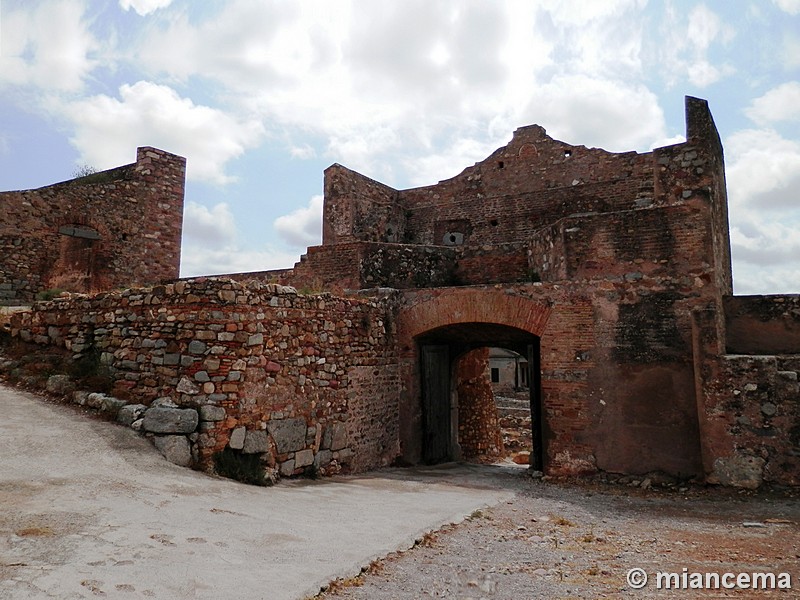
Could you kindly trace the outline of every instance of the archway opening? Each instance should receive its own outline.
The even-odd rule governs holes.
[[[420,382],[422,417],[422,458],[425,463],[431,464],[453,460],[470,460],[492,462],[500,459],[510,450],[519,453],[527,452],[528,464],[539,471],[543,468],[543,437],[539,338],[534,334],[509,326],[487,323],[463,323],[440,327],[416,337],[420,359]],[[515,397],[527,398],[527,408],[515,421],[527,424],[529,435],[515,435],[515,447],[506,448],[502,423],[503,412],[498,408],[498,397],[492,380],[496,376],[499,391],[503,391],[500,370],[510,358],[515,372]]]

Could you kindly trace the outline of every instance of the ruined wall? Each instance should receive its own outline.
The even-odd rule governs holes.
[[[709,482],[755,489],[765,482],[787,485],[800,485],[800,388],[797,381],[800,371],[800,355],[796,346],[794,354],[763,355],[753,354],[726,354],[717,335],[717,309],[710,307],[694,312],[695,368],[703,463],[706,478]],[[743,305],[751,304],[748,298]]]
[[[138,148],[136,163],[77,179],[33,190],[0,193],[0,304],[24,304],[32,302],[38,292],[54,288],[72,291],[94,291],[149,284],[177,278],[179,269],[185,171],[185,159],[154,148]]]
[[[716,128],[705,100],[686,98],[687,142],[644,153],[612,153],[601,149],[570,145],[549,137],[540,126],[518,128],[509,144],[455,177],[430,186],[397,191],[336,164],[326,171],[323,246],[312,249],[295,270],[293,285],[317,278],[325,287],[343,281],[355,287],[417,287],[594,278],[617,276],[624,268],[635,277],[644,272],[654,275],[700,277],[720,295],[731,293],[730,262],[723,153]],[[426,257],[414,247],[445,259],[433,268],[423,262],[415,278],[398,256],[415,252],[415,261]],[[453,248],[456,263],[451,265],[447,248]]]
[[[35,344],[63,346],[79,356],[97,352],[100,363],[114,370],[116,396],[149,405],[156,397],[168,396],[180,407],[204,408],[215,419],[202,423],[197,444],[206,467],[212,454],[227,447],[236,429],[259,442],[268,453],[283,475],[298,473],[313,464],[323,469],[334,463],[358,470],[388,464],[397,454],[397,387],[389,322],[384,306],[366,299],[341,299],[329,295],[301,296],[290,288],[253,282],[246,286],[226,279],[199,279],[154,287],[37,304],[32,312],[14,316],[12,334]]]
[[[800,354],[800,295],[783,295],[759,296],[728,296],[723,299],[724,306],[727,352],[731,354]]]
[[[325,171],[323,221],[323,245],[345,243],[355,241],[404,242],[406,214],[396,201],[397,191],[390,187],[348,169],[335,163]]]

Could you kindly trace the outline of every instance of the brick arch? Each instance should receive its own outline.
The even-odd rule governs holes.
[[[510,295],[501,290],[489,289],[452,288],[432,297],[415,299],[400,309],[397,322],[399,335],[403,344],[410,345],[413,339],[422,334],[441,327],[466,323],[489,323],[515,328],[541,337],[552,311],[552,303],[546,300],[536,300],[520,296]]]

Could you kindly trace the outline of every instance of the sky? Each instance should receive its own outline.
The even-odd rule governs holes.
[[[684,95],[707,98],[725,147],[735,294],[800,293],[800,0],[308,0],[0,0],[0,191],[35,188],[70,179],[85,165],[100,170],[134,162],[137,146],[154,146],[188,158],[181,274],[187,276],[292,267],[307,246],[320,244],[323,170],[334,162],[400,189],[428,185],[453,176],[507,143],[516,127],[537,123],[562,142],[615,151],[646,151],[685,140]]]

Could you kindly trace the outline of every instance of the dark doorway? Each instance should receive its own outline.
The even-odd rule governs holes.
[[[450,370],[449,349],[448,345],[423,345],[421,349],[422,359],[422,384],[423,406],[424,435],[423,446],[423,461],[428,464],[433,464],[445,461],[450,457],[451,435],[451,417]]]
[[[424,462],[429,464],[462,459],[457,428],[460,421],[458,398],[458,383],[455,379],[456,365],[459,359],[472,350],[491,347],[504,348],[527,358],[524,362],[526,372],[524,376],[529,385],[529,403],[531,414],[531,429],[532,445],[530,457],[530,466],[537,470],[543,470],[543,433],[541,386],[541,368],[539,338],[532,334],[512,327],[483,323],[469,323],[448,326],[427,332],[417,338],[420,357],[420,384],[422,409],[423,441],[422,456]],[[490,376],[487,368],[487,384]]]

